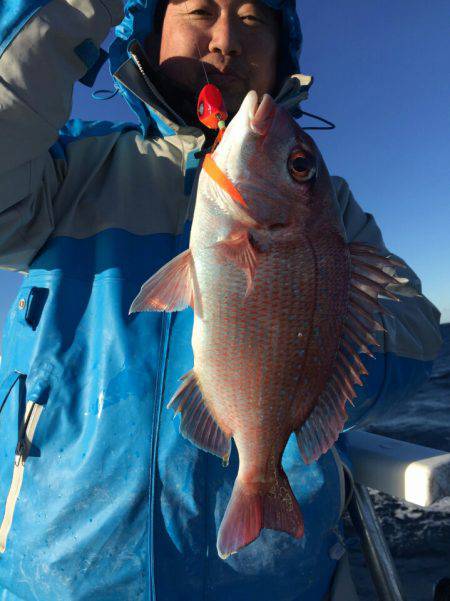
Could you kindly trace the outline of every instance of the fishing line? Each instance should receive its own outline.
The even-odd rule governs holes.
[[[228,116],[220,89],[216,86],[210,83],[206,69],[200,51],[196,37],[195,43],[197,50],[198,58],[202,66],[205,77],[207,83],[203,87],[199,94],[197,102],[197,117],[201,123],[210,129],[219,130],[211,151],[212,152],[220,141],[226,128],[226,120]],[[192,20],[187,5],[187,1],[185,0],[184,5],[190,24],[192,24]]]
[[[314,114],[305,111],[301,109],[300,108],[301,113],[300,118],[304,115],[305,115],[317,120],[326,124],[326,127],[312,126],[306,127],[302,127],[303,130],[331,130],[336,128],[336,125],[330,121],[324,118]]]

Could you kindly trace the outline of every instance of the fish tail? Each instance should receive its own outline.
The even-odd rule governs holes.
[[[274,480],[263,488],[254,484],[247,484],[236,479],[231,497],[218,533],[217,548],[219,556],[224,559],[254,541],[259,535],[263,527],[286,532],[297,538],[302,538],[304,531],[304,523],[300,508],[291,488],[286,474],[280,467]]]
[[[263,527],[286,532],[296,538],[301,538],[304,533],[304,526],[303,517],[297,500],[294,495],[287,477],[284,471],[280,466],[277,472],[277,477],[269,491],[264,497],[264,506]]]
[[[249,544],[258,537],[263,526],[263,511],[262,498],[258,491],[254,492],[236,478],[233,489],[231,498],[229,502],[219,530],[217,542],[217,549],[219,556],[223,559],[236,552],[241,548]]]

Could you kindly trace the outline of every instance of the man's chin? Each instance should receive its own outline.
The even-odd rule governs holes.
[[[189,123],[193,117],[196,121],[196,107],[199,93],[206,83],[204,79],[203,73],[194,81],[190,80],[189,83],[178,80],[166,69],[160,68],[157,73],[157,87],[164,97],[175,111],[179,112],[185,117],[189,117]],[[228,78],[225,76],[214,76],[210,76],[209,81],[218,87],[222,94],[225,106],[230,118],[237,113],[248,91],[249,91],[247,82],[237,78]]]
[[[246,95],[249,90],[239,90],[239,92],[225,89],[221,89],[224,102],[226,108],[229,116],[230,117],[237,113]]]

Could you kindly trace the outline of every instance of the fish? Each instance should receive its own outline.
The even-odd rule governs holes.
[[[239,469],[217,537],[217,552],[223,560],[258,538],[263,527],[286,532],[298,539],[304,535],[304,519],[280,460],[290,435],[295,432],[301,456],[306,463],[314,462],[335,443],[347,419],[346,404],[356,398],[355,385],[363,385],[362,377],[369,373],[359,354],[373,355],[370,347],[379,345],[376,332],[385,330],[375,314],[389,312],[379,301],[379,295],[399,301],[389,287],[400,283],[394,268],[405,264],[371,246],[358,242],[348,243],[329,172],[315,142],[283,107],[266,94],[260,103],[255,90],[247,94],[216,148],[205,156],[200,174],[188,249],[171,260],[144,283],[129,311],[181,311],[190,306],[194,312],[192,339],[194,366],[180,378],[181,383],[167,406],[181,416],[180,433],[199,448],[218,456],[226,467],[233,439],[239,455]]]

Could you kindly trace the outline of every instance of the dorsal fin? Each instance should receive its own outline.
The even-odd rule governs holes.
[[[393,267],[405,265],[398,260],[380,255],[378,250],[373,247],[359,243],[349,244],[351,267],[348,311],[344,320],[339,347],[336,355],[333,373],[319,397],[317,403],[307,419],[296,431],[299,448],[305,462],[309,463],[316,460],[334,444],[343,428],[346,418],[345,404],[356,396],[353,384],[363,385],[360,375],[368,375],[368,370],[358,354],[361,352],[373,357],[367,345],[380,346],[373,333],[385,330],[373,313],[390,313],[387,309],[379,304],[378,294],[396,301],[400,300],[386,287],[392,284],[403,284],[408,281],[386,272],[383,268],[393,271]]]

